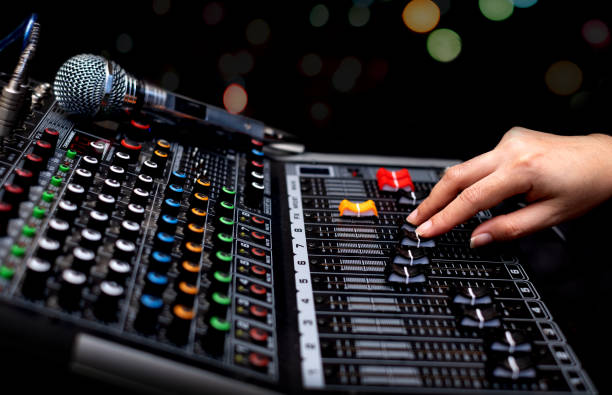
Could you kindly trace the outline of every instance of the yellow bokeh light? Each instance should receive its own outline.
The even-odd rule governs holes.
[[[582,71],[574,62],[563,60],[554,63],[547,69],[545,76],[545,81],[547,86],[550,91],[558,95],[565,96],[570,95],[578,91],[581,86],[583,79],[583,75]]]
[[[437,25],[440,19],[440,9],[432,0],[411,0],[403,10],[402,17],[405,24],[408,28],[418,33],[426,33],[434,29]]]

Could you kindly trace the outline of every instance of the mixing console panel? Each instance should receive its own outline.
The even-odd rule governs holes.
[[[18,128],[3,140],[0,152],[0,298],[3,318],[24,316],[23,325],[55,325],[72,337],[72,366],[86,366],[85,371],[142,383],[143,388],[183,392],[202,390],[251,393],[340,392],[493,392],[592,393],[596,391],[513,251],[469,248],[470,230],[493,214],[486,210],[443,236],[421,240],[404,217],[425,198],[448,162],[326,155],[273,158],[267,154],[262,142],[222,134],[209,128],[166,125],[128,114],[114,121],[88,122],[66,116],[48,92],[36,100]],[[49,85],[41,84],[34,91],[49,91]],[[163,373],[172,368],[172,380]]]

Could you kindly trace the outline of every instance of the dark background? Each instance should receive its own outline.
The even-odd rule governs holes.
[[[347,152],[465,159],[492,148],[508,128],[519,126],[563,134],[607,133],[610,123],[612,58],[610,45],[595,49],[584,40],[580,31],[586,21],[597,18],[609,25],[612,21],[608,1],[580,1],[542,0],[526,10],[517,8],[508,20],[496,22],[484,18],[476,1],[440,0],[440,5],[450,5],[437,26],[453,29],[462,39],[462,52],[452,63],[441,63],[431,58],[425,49],[426,35],[411,32],[400,18],[408,0],[369,1],[370,19],[364,27],[352,27],[347,17],[353,1],[216,2],[223,16],[212,26],[210,2],[167,0],[145,1],[109,1],[99,2],[5,2],[0,13],[0,37],[4,37],[31,12],[38,11],[42,34],[31,77],[51,82],[59,66],[72,55],[85,52],[109,56],[133,74],[187,96],[222,107],[223,92],[230,83],[240,83],[247,90],[249,101],[244,114],[303,137],[310,151]],[[604,322],[610,311],[610,259],[596,248],[609,242],[602,222],[611,217],[609,207],[604,207],[568,225],[567,233],[574,241],[559,248],[552,233],[537,234],[523,246],[542,259],[530,265],[534,282],[602,394],[610,389],[603,356],[612,349]],[[555,61],[570,60],[582,70],[583,82],[575,94],[562,96],[552,93],[545,83],[545,72]],[[334,86],[334,76],[346,57],[356,57],[362,69],[350,91],[339,91]],[[263,44],[250,44],[246,34],[247,25],[258,18],[269,25],[269,39]],[[313,77],[304,75],[299,62],[308,53],[318,54],[322,60],[322,71]],[[330,20],[322,27],[312,27],[309,17],[315,4],[326,4]],[[14,44],[0,54],[0,69],[11,72],[15,64],[20,45]],[[252,58],[252,70],[243,72],[249,62],[238,60],[232,66],[237,72],[222,72],[219,61],[248,52]],[[328,109],[328,116],[317,120],[310,111],[315,103]],[[543,248],[553,244],[559,249],[544,253]]]

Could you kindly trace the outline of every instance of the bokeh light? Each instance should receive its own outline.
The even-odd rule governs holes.
[[[348,18],[350,25],[356,27],[360,27],[365,26],[368,22],[370,18],[370,12],[369,8],[359,5],[355,5],[349,9]]]
[[[428,35],[426,46],[427,50],[431,57],[440,62],[451,62],[460,54],[462,46],[461,38],[457,33],[449,29],[444,28],[435,30]]]
[[[354,86],[358,77],[359,77],[362,71],[362,63],[356,58],[351,56],[343,59],[332,77],[332,84],[334,88],[341,92],[349,92]]]
[[[450,0],[432,0],[435,2],[439,9],[440,10],[440,14],[443,15],[449,11],[451,3]]]
[[[219,71],[223,74],[226,79],[228,79],[237,75],[243,75],[249,73],[254,66],[254,59],[250,52],[246,50],[239,50],[236,54],[226,53],[220,56],[218,63]]]
[[[545,83],[550,91],[558,95],[565,96],[570,95],[578,91],[581,86],[583,79],[583,75],[582,71],[574,62],[563,60],[554,63],[549,67],[545,74]]]
[[[593,19],[588,21],[583,25],[582,30],[582,35],[585,40],[589,44],[594,47],[599,48],[607,46],[610,42],[610,31],[607,25],[602,21],[598,19]]]
[[[588,106],[591,95],[589,92],[585,91],[580,91],[574,94],[573,94],[570,100],[570,108],[573,110],[579,111],[584,109]]]
[[[270,34],[270,28],[268,24],[265,20],[261,19],[255,19],[248,24],[246,28],[246,37],[249,42],[254,45],[261,45],[267,42],[269,38]]]
[[[384,79],[387,75],[389,66],[387,60],[383,59],[373,59],[368,63],[367,70],[367,74],[373,79],[379,81]]]
[[[179,88],[180,78],[176,71],[172,69],[165,71],[162,75],[160,79],[160,83],[163,88],[170,91],[175,91]]]
[[[329,11],[326,6],[322,4],[318,4],[313,7],[310,13],[309,19],[312,26],[315,27],[322,27],[328,22],[329,18]]]
[[[538,0],[513,0],[513,3],[515,7],[520,8],[527,8],[532,6],[536,4]]]
[[[210,26],[214,26],[218,24],[222,21],[225,12],[223,7],[220,3],[216,2],[210,2],[205,5],[203,11],[203,19],[205,23]]]
[[[490,20],[495,21],[502,21],[510,17],[514,10],[514,5],[512,0],[479,0],[479,6],[480,10],[485,17]]]
[[[425,33],[434,29],[437,25],[440,19],[440,9],[432,0],[411,0],[405,7],[402,14],[402,18],[406,26],[410,29],[418,33]]]
[[[313,120],[320,122],[324,121],[328,119],[330,115],[330,109],[328,105],[322,102],[316,102],[311,105],[310,111],[310,115]]]
[[[225,109],[229,112],[233,114],[238,114],[242,112],[246,108],[248,100],[248,96],[246,91],[242,85],[235,83],[233,83],[227,86],[223,94],[223,102]]]
[[[323,64],[322,60],[319,55],[312,53],[303,56],[299,64],[300,70],[303,74],[307,76],[312,77],[320,73],[322,69]]]
[[[133,41],[132,37],[128,34],[127,33],[123,33],[118,36],[116,40],[116,48],[118,52],[123,53],[129,53],[133,48]]]
[[[170,9],[171,5],[170,0],[153,0],[153,5],[152,3],[153,11],[154,13],[158,15],[163,15],[167,13]]]

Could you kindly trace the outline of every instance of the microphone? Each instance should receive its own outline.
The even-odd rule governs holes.
[[[294,140],[295,137],[283,131],[270,127],[259,121],[243,116],[229,113],[223,109],[173,93],[136,78],[128,73],[116,63],[100,56],[89,54],[79,54],[69,59],[59,68],[54,81],[54,94],[61,108],[69,113],[86,117],[111,116],[123,110],[149,110],[182,119],[192,120],[219,127],[227,131],[243,133],[259,140],[287,141]]]

